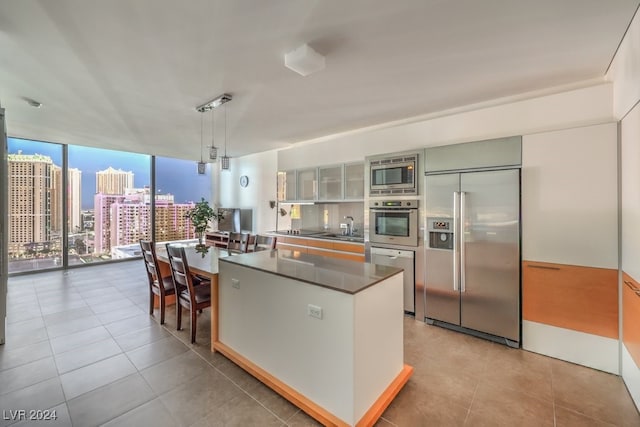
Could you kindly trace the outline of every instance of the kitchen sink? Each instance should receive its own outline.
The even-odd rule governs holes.
[[[333,239],[343,241],[360,242],[364,242],[363,237],[353,236],[348,236],[340,234],[325,232],[320,232],[322,233],[315,234],[309,237]]]

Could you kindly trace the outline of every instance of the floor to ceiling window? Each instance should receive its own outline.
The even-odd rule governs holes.
[[[7,139],[8,192],[8,237],[9,273],[30,271],[53,268],[61,265],[62,259],[63,206],[62,161],[63,152],[62,145],[12,138]]]
[[[151,187],[150,174],[151,164],[149,155],[138,154],[79,146],[68,146],[68,182],[67,195],[68,217],[68,249],[69,265],[140,256],[138,241],[142,238],[151,238]]]
[[[12,138],[8,138],[7,149],[8,186],[9,274],[79,265],[140,256],[139,240],[143,238],[155,240],[159,242],[194,238],[194,231],[185,217],[186,213],[201,198],[212,200],[212,164],[207,166],[204,174],[198,174],[195,162],[191,161],[101,149]],[[154,210],[155,231],[152,226],[152,209]],[[151,169],[155,170],[155,183],[151,178]]]
[[[210,200],[212,193],[211,165],[207,165],[205,174],[197,174],[196,162],[171,158],[155,157],[155,166],[156,193],[155,198],[155,239],[159,242],[184,239],[190,239],[195,237],[193,228],[189,224],[185,217],[186,212],[193,207],[194,203],[203,198]]]

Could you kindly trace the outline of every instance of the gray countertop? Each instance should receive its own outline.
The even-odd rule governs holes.
[[[403,271],[399,268],[374,264],[345,260],[281,249],[273,249],[275,250],[235,255],[219,259],[219,263],[231,263],[319,286],[346,293],[355,294],[377,283]]]

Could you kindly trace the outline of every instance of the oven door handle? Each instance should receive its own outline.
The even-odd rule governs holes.
[[[417,209],[370,209],[370,212],[375,213],[412,213],[417,212]]]

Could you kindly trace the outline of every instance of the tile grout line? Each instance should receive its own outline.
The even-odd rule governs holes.
[[[281,418],[264,405],[263,403],[258,400],[246,390],[243,388],[227,375],[221,371],[202,355],[196,351],[191,346],[188,350],[192,351],[213,369],[224,377],[232,383],[236,387],[242,392],[253,400],[287,426],[289,425],[286,421]],[[294,416],[299,412],[300,412],[300,408],[296,408],[299,409],[290,417],[287,420],[291,419]],[[221,356],[231,363],[234,363],[224,356]],[[263,385],[265,383],[259,382]],[[179,339],[176,335],[175,338]]]

